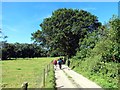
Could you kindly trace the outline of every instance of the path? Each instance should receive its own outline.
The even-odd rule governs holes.
[[[56,87],[59,88],[76,88],[75,85],[72,84],[72,83],[68,78],[63,71],[64,70],[60,70],[58,65],[55,69],[55,73],[56,83]]]
[[[98,89],[99,87],[99,90],[103,90],[100,86],[93,82],[81,75],[72,70],[66,66],[64,65],[62,65],[62,69],[61,71],[57,65],[57,67],[55,71],[56,85],[57,88],[97,88]]]

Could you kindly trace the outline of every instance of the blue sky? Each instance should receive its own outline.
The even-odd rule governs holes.
[[[43,20],[43,19],[51,16],[53,11],[58,9],[61,8],[65,8],[82,9],[88,11],[92,14],[97,16],[99,21],[103,23],[108,21],[112,16],[113,14],[118,15],[118,2],[84,2],[74,2],[76,3],[70,2],[3,2],[2,5],[2,29],[4,34],[8,36],[7,40],[9,43],[13,43],[17,42],[22,43],[32,43],[31,38],[31,34],[39,29],[41,29],[39,25]]]

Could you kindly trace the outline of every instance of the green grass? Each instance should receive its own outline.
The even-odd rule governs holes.
[[[21,88],[22,83],[24,82],[28,82],[29,87],[27,88],[39,88],[40,86],[40,84],[42,80],[41,78],[43,74],[42,75],[43,71],[43,70],[46,66],[46,65],[50,63],[54,58],[34,58],[32,59],[20,59],[14,60],[2,61],[2,87],[7,88]]]
[[[95,82],[99,85],[104,88],[118,88],[118,63],[110,62],[106,63],[108,62],[105,63],[100,61],[101,56],[99,55],[94,57],[88,58],[87,57],[84,61],[74,60],[75,61],[71,60],[73,61],[71,67],[74,66],[75,66],[74,70],[79,73],[91,80]]]
[[[46,84],[44,88],[52,88],[50,89],[55,90],[55,76],[54,67],[52,65],[50,68],[50,72],[49,70],[48,74],[46,78],[46,83],[45,81]]]

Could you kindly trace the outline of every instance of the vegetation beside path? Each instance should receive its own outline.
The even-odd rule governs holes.
[[[109,62],[109,63],[100,62],[99,59],[100,61],[101,56],[94,56],[96,57],[86,58],[85,61],[81,61],[81,62],[77,60],[74,62],[73,61],[71,67],[76,66],[74,69],[75,71],[81,74],[87,78],[95,82],[99,85],[104,88],[118,88],[118,79],[119,81],[118,72],[118,63]]]
[[[52,88],[50,89],[54,90],[56,86],[54,85],[56,85],[55,82],[55,73],[53,65],[50,69],[49,75],[47,76],[46,80],[46,84],[44,88]]]
[[[120,19],[116,18],[118,17],[113,17],[104,27],[104,28],[101,32],[101,28],[98,32],[93,32],[85,37],[81,43],[81,47],[80,45],[79,49],[76,54],[72,59],[72,67],[75,66],[74,70],[81,74],[82,74],[90,79],[94,81],[104,88],[119,88],[120,85],[118,85],[119,83],[119,76],[120,72],[119,69],[120,55],[119,51],[120,45],[120,34],[120,26],[117,25],[120,25]]]

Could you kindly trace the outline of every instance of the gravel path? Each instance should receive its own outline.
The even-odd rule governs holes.
[[[93,82],[81,75],[72,70],[66,66],[64,65],[62,65],[62,69],[59,69],[59,66],[55,67],[55,71],[56,85],[57,89],[64,88],[75,88],[73,89],[77,88],[76,89],[80,88],[84,88],[84,89],[85,90],[85,88],[91,88],[92,89],[93,88],[97,88],[98,89],[99,87],[99,90],[103,90],[100,86]]]
[[[75,85],[71,84],[73,83],[68,79],[68,75],[67,77],[66,74],[62,71],[64,70],[59,69],[58,65],[56,68],[55,66],[55,73],[56,83],[56,87],[59,88],[76,88]]]

